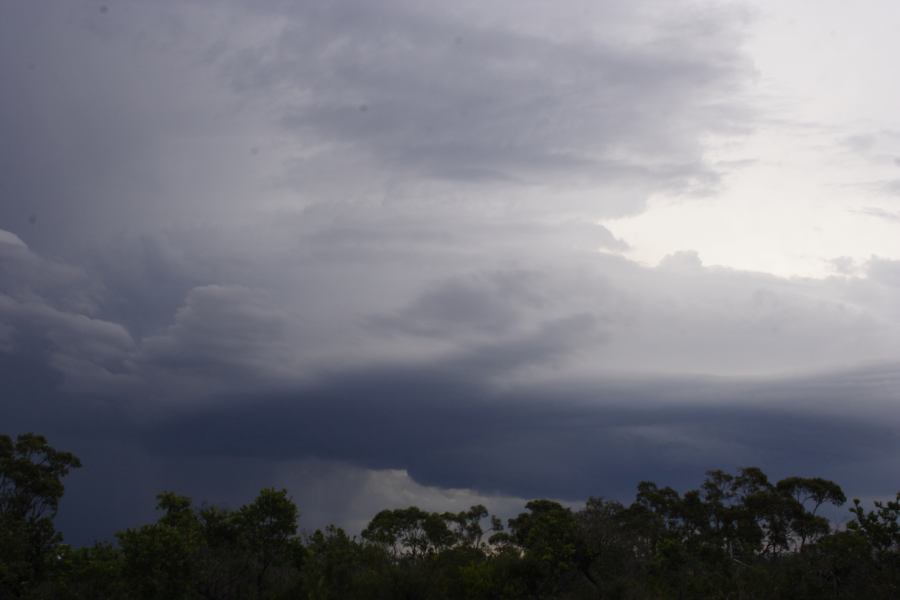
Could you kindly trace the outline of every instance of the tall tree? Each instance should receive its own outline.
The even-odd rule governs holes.
[[[26,597],[35,593],[48,579],[57,557],[57,551],[63,537],[55,530],[53,522],[64,492],[63,478],[73,469],[81,466],[79,459],[71,453],[53,449],[43,436],[30,433],[18,435],[15,441],[9,435],[0,435],[0,597]]]

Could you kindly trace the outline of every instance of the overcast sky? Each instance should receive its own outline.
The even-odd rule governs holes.
[[[154,494],[170,488],[212,503],[245,503],[263,486],[287,487],[300,507],[304,530],[334,521],[355,531],[379,509],[417,504],[430,509],[464,508],[478,501],[505,515],[533,496],[576,502],[594,494],[627,500],[642,478],[681,488],[697,485],[707,469],[758,465],[775,477],[798,475],[834,477],[850,494],[869,499],[894,493],[900,481],[900,80],[895,76],[900,9],[897,2],[616,0],[368,1],[0,1],[0,430],[12,434],[33,429],[82,457],[85,467],[70,477],[60,523],[69,540],[82,544],[153,517]]]

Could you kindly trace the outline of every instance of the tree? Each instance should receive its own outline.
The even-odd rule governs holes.
[[[256,597],[262,597],[265,591],[270,587],[284,584],[286,579],[283,573],[302,560],[303,549],[296,535],[299,512],[296,506],[289,497],[286,490],[276,490],[272,488],[264,488],[253,502],[240,508],[233,516],[238,530],[239,549],[244,558],[246,568],[251,580],[254,584]]]
[[[193,508],[191,498],[168,492],[160,493],[157,508],[164,512],[158,522],[117,533],[124,558],[124,573],[137,597],[150,599],[233,598],[261,598],[275,596],[292,585],[290,574],[296,573],[303,554],[302,546],[296,535],[298,511],[285,490],[262,489],[254,501],[234,511],[216,507]]]
[[[133,598],[133,592],[123,576],[122,566],[122,553],[117,547],[105,542],[99,542],[91,546],[80,548],[72,548],[64,545],[60,548],[59,567],[56,571],[51,590],[46,596],[55,600],[94,600],[100,598],[107,600],[125,600]]]
[[[468,511],[462,511],[458,513],[454,513],[444,512],[441,517],[451,528],[457,544],[464,547],[477,549],[481,547],[483,543],[484,530],[481,525],[481,521],[489,516],[488,510],[482,505],[476,505],[471,507]]]
[[[15,440],[0,435],[0,598],[72,600],[94,599],[250,600],[300,598],[315,600],[343,598],[450,600],[463,597],[478,600],[616,598],[772,598],[811,599],[900,598],[900,499],[877,502],[868,511],[855,499],[847,529],[835,531],[820,512],[822,506],[846,501],[839,485],[820,478],[789,477],[773,484],[759,468],[743,468],[734,473],[710,470],[699,488],[682,492],[641,481],[632,505],[592,497],[577,513],[553,500],[531,500],[520,515],[509,520],[507,529],[480,504],[462,512],[428,512],[415,507],[378,512],[358,539],[331,525],[307,537],[305,545],[297,535],[298,511],[285,490],[263,489],[253,501],[234,510],[212,505],[195,506],[190,498],[166,491],[157,496],[160,517],[153,523],[118,533],[119,546],[102,542],[86,548],[66,547],[52,525],[64,490],[61,480],[80,463],[72,454],[52,449],[41,435],[25,434]]]
[[[63,478],[73,469],[81,466],[79,459],[69,452],[59,451],[51,447],[43,436],[27,433],[18,436],[14,442],[8,435],[0,435],[0,597],[20,597],[33,593],[39,586],[47,581],[63,537],[55,530],[53,522],[64,492]]]
[[[846,497],[840,486],[830,481],[820,478],[789,477],[778,482],[777,489],[783,495],[791,498],[795,501],[791,526],[795,534],[800,551],[810,542],[820,538],[830,532],[830,524],[826,519],[816,514],[818,510],[823,504],[828,503],[838,506],[843,505],[846,501]],[[811,509],[806,508],[811,505]]]
[[[548,594],[554,595],[561,580],[570,578],[576,572],[584,575],[584,570],[580,569],[580,541],[577,530],[577,522],[571,510],[552,500],[541,499],[528,502],[525,507],[527,511],[508,521],[511,541],[523,551],[523,559],[534,577],[531,586],[538,595]]]
[[[900,596],[900,492],[896,492],[896,499],[888,501],[874,501],[875,509],[867,512],[858,499],[854,499],[851,510],[855,519],[847,525],[849,530],[862,536],[867,542],[869,553],[879,577],[892,597]]]
[[[629,520],[627,511],[621,503],[597,497],[592,497],[587,500],[585,508],[575,514],[579,539],[579,545],[584,556],[583,572],[600,593],[600,597],[617,597],[621,596],[629,578],[636,578],[638,566],[634,556],[640,544],[637,528]]]
[[[157,508],[164,513],[157,523],[123,531],[117,534],[124,561],[123,572],[134,595],[138,598],[150,600],[186,600],[197,597],[201,577],[198,558],[203,540],[199,521],[192,508],[190,498],[169,492],[163,492],[157,496]]]
[[[364,544],[346,534],[345,530],[329,524],[324,530],[317,530],[307,538],[307,556],[301,567],[301,574],[304,596],[310,600],[342,600],[346,598],[391,598],[393,589],[397,587],[393,571],[396,567],[386,549],[378,545],[370,543]]]
[[[364,539],[387,548],[395,558],[414,560],[430,556],[451,546],[454,541],[454,535],[443,516],[436,513],[430,513],[413,506],[405,509],[383,510],[377,514],[361,534]]]

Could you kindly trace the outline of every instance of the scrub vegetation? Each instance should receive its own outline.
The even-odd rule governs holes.
[[[15,438],[0,434],[0,598],[57,599],[325,599],[676,598],[756,599],[761,598],[900,598],[900,497],[866,507],[854,499],[846,526],[836,527],[821,513],[847,502],[840,486],[822,478],[789,477],[773,483],[759,468],[745,468],[733,473],[711,470],[698,488],[684,492],[640,481],[632,504],[592,496],[579,511],[545,498],[528,502],[524,512],[504,523],[480,505],[459,513],[423,511],[416,507],[382,510],[357,537],[333,525],[305,536],[298,533],[299,511],[285,490],[263,489],[251,503],[234,509],[192,503],[191,499],[168,491],[158,495],[159,520],[119,532],[116,542],[76,548],[66,545],[53,523],[64,491],[63,478],[81,463],[73,454],[56,450],[40,435],[26,433]]]

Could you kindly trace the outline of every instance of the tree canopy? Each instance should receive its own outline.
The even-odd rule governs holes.
[[[647,481],[640,482],[631,504],[592,496],[579,508],[550,499],[529,500],[522,513],[504,522],[479,504],[461,512],[430,512],[414,506],[379,511],[357,537],[333,525],[310,533],[298,533],[299,512],[285,489],[265,488],[248,504],[235,508],[196,503],[170,490],[157,495],[158,520],[118,532],[116,542],[75,549],[66,545],[52,524],[64,491],[63,478],[81,463],[73,454],[53,449],[41,435],[25,434],[14,439],[0,435],[0,597],[39,599],[311,599],[508,599],[792,598],[900,598],[900,498],[875,502],[871,509],[854,499],[846,527],[835,528],[824,515],[826,506],[841,507],[848,501],[839,484],[823,479],[792,476],[773,483],[758,467],[708,472],[698,488],[682,492]]]

